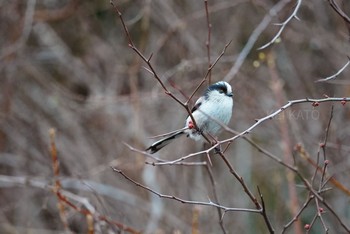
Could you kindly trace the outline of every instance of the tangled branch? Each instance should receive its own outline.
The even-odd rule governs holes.
[[[314,108],[325,102],[338,102],[343,105],[350,100],[350,97],[327,97],[322,99],[307,98],[288,101],[287,103],[272,113],[259,119],[253,124],[245,130],[237,134],[231,129],[226,126],[223,126],[225,130],[234,134],[235,136],[213,143],[208,149],[189,154],[177,159],[169,161],[157,158],[134,148],[128,145],[129,149],[143,154],[152,158],[155,162],[145,162],[154,166],[167,165],[209,166],[211,163],[209,153],[223,144],[227,144],[226,149],[222,152],[217,152],[231,173],[240,184],[244,191],[255,206],[255,209],[239,208],[233,208],[224,206],[210,200],[207,202],[188,200],[171,195],[162,194],[132,179],[119,169],[113,168],[114,171],[120,174],[126,179],[136,185],[162,198],[170,199],[187,204],[207,206],[211,206],[223,211],[222,218],[226,212],[233,211],[249,212],[261,214],[270,233],[275,233],[267,214],[264,199],[258,187],[260,202],[250,190],[243,178],[236,171],[223,152],[228,148],[233,141],[239,138],[246,138],[246,135],[252,132],[258,126],[267,121],[272,119],[287,109],[297,104],[307,103],[311,103]],[[304,177],[295,165],[288,164],[266,150],[250,142],[254,147],[254,145],[263,153],[278,163],[295,173],[303,183],[309,192],[309,196],[302,207],[289,223],[284,226],[284,231],[294,223],[294,222],[306,208],[312,200],[314,200],[318,210],[314,219],[319,218],[325,230],[328,230],[322,218],[321,204],[334,215],[344,229],[350,231],[345,223],[337,214],[328,202],[321,195],[327,182],[326,175],[327,163],[322,168],[321,181],[318,189],[314,188],[313,181],[319,169],[317,164],[314,175],[311,182]],[[162,81],[151,63],[152,54],[148,57],[144,56],[140,50],[135,46],[130,35],[121,13],[117,6],[111,0],[111,4],[119,17],[128,41],[128,46],[146,63],[148,67],[147,71],[151,73],[163,89],[165,93],[186,109],[195,124],[195,122],[189,108],[188,104],[207,78],[211,79],[211,71],[215,65],[223,55],[231,42],[227,43],[220,55],[211,65],[210,54],[210,44],[211,26],[208,13],[208,3],[205,1],[206,14],[208,33],[206,45],[207,46],[208,68],[207,73],[194,90],[186,102],[183,102],[169,91],[163,81]],[[298,0],[292,13],[284,22],[277,24],[280,28],[273,38],[267,43],[258,49],[266,48],[275,42],[280,36],[285,28],[293,18],[298,19],[297,14],[303,0]],[[238,68],[251,48],[247,47],[246,53],[241,53],[242,57],[238,61],[225,78],[226,81],[232,79],[231,71],[236,72]],[[187,162],[187,160],[202,155],[208,156],[209,165],[205,162]],[[290,1],[285,1],[275,6],[276,10],[280,10]],[[261,33],[263,27],[266,23],[276,12],[271,11],[270,16],[256,33]],[[324,78],[328,80],[332,79],[342,72],[348,65],[347,63],[342,69],[333,76]],[[252,46],[255,42],[253,37],[252,42],[246,45]],[[224,233],[225,233],[223,226],[221,226]],[[326,136],[325,142],[328,141]]]

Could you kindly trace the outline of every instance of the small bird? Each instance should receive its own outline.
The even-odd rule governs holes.
[[[231,86],[226,82],[220,81],[209,86],[204,93],[196,102],[191,111],[193,117],[195,121],[195,125],[193,122],[191,116],[188,116],[185,123],[185,127],[179,130],[173,132],[167,137],[155,142],[145,150],[152,154],[155,153],[167,145],[173,140],[183,135],[186,135],[196,141],[200,140],[202,134],[208,134],[211,136],[216,136],[222,129],[222,125],[227,125],[231,119],[233,106],[233,94]]]

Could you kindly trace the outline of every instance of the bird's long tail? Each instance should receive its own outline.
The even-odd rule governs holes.
[[[184,131],[185,127],[184,129],[182,129],[173,133],[167,137],[162,139],[155,142],[149,147],[145,150],[148,151],[149,151],[150,154],[154,154],[155,153],[161,149],[165,146],[167,145],[173,140],[179,137],[185,133]]]

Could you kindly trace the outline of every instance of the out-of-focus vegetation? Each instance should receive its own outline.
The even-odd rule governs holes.
[[[187,114],[185,109],[168,96],[146,68],[146,64],[129,47],[119,18],[108,1],[50,0],[2,0],[0,4],[0,174],[0,233],[59,233],[65,229],[57,204],[57,197],[47,185],[54,185],[50,145],[49,128],[55,128],[62,189],[88,200],[99,214],[137,230],[152,233],[222,233],[216,208],[183,204],[171,199],[161,199],[138,187],[112,170],[111,166],[118,168],[133,179],[161,193],[196,201],[206,201],[213,198],[213,191],[208,172],[201,166],[153,166],[144,164],[150,159],[129,149],[123,142],[143,151],[153,140],[148,137],[171,131],[182,127]],[[329,82],[314,83],[319,79],[336,73],[348,60],[350,46],[348,29],[340,16],[324,1],[302,1],[297,15],[300,20],[294,19],[286,26],[279,41],[263,50],[256,49],[271,40],[279,29],[278,23],[290,17],[297,1],[289,1],[271,21],[257,40],[236,75],[229,81],[234,90],[234,112],[229,128],[242,132],[258,119],[275,111],[289,100],[307,98],[350,97],[349,69],[345,69],[337,78]],[[328,135],[325,150],[328,161],[327,178],[332,175],[342,186],[330,182],[324,187],[332,189],[321,194],[333,208],[337,216],[326,210],[321,216],[331,233],[346,233],[335,217],[340,218],[350,227],[349,195],[343,190],[350,187],[350,145],[349,104],[329,102],[313,106],[309,103],[296,105],[254,129],[249,138],[281,159],[295,164],[304,178],[310,181],[316,169],[304,155],[316,162],[318,153],[320,167],[324,166],[324,152],[320,145]],[[185,101],[205,75],[208,65],[206,41],[208,34],[204,1],[147,0],[143,1],[117,1],[135,45],[145,56],[153,55],[151,62],[164,83],[180,100]],[[225,154],[250,189],[257,195],[257,185],[261,189],[266,205],[267,215],[278,234],[306,201],[309,193],[300,180],[293,173],[264,155],[241,138],[233,142]],[[277,1],[232,1],[208,0],[211,26],[210,49],[212,62],[217,58],[227,43],[233,41],[212,71],[211,78],[213,82],[222,80],[233,66],[254,31]],[[223,206],[253,208],[253,204],[220,158],[212,155],[212,168],[218,200]],[[229,212],[224,215],[223,226],[231,233],[267,233],[266,225],[260,215],[253,213]],[[157,157],[168,161],[202,149],[202,145],[184,138],[178,140],[160,151]],[[65,214],[69,230],[78,233],[86,233],[90,224],[85,215],[67,205]],[[303,211],[297,222],[287,229],[286,233],[300,233],[312,220],[318,209],[314,199]],[[94,232],[99,233],[123,233],[118,226],[94,217]],[[312,227],[312,233],[324,233],[322,224],[319,219]],[[40,182],[40,186],[25,181],[19,182],[20,178]],[[317,191],[321,176],[319,172],[314,182]],[[223,139],[233,135],[225,132],[218,138]],[[333,117],[326,132],[333,104]],[[78,207],[84,207],[79,200],[73,202]],[[193,98],[198,98],[207,82]],[[194,159],[200,161],[205,160],[205,155]]]

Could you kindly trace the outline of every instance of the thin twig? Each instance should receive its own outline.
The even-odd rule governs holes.
[[[312,227],[314,224],[317,218],[317,214],[315,214],[311,222],[310,222],[306,231],[306,234],[308,234],[312,228]]]
[[[304,211],[309,204],[314,198],[314,196],[309,194],[308,198],[307,199],[297,213],[292,219],[292,220],[285,225],[284,226],[282,232],[282,234],[285,233],[286,230],[296,221],[297,221],[302,212]]]
[[[262,215],[270,233],[274,233],[274,228],[273,228],[269,219],[267,215],[266,210],[265,204],[262,193],[261,192],[259,187],[257,187],[259,194],[261,202],[262,208]]]
[[[335,105],[332,105],[330,113],[330,115],[328,123],[326,129],[325,137],[324,141],[321,145],[321,147],[323,151],[324,161],[327,160],[326,149],[328,139],[330,128],[331,122],[333,118],[334,106]]]
[[[344,66],[342,67],[334,74],[325,78],[319,79],[314,82],[324,82],[335,79],[336,78],[349,66],[350,62],[350,58],[348,55],[348,60]]]
[[[211,185],[212,191],[214,198],[214,202],[220,205],[220,204],[217,193],[216,189],[216,185],[212,171],[210,166],[207,163],[206,168],[206,169],[208,173]],[[219,224],[223,232],[223,233],[227,233],[224,226],[223,219],[222,220],[223,215],[222,210],[219,208],[217,208],[219,220]]]
[[[211,30],[212,26],[210,22],[209,13],[208,1],[206,0],[204,0],[204,1],[206,16],[207,29],[208,31],[206,43],[207,51],[208,64],[208,68],[212,67],[211,66],[211,56],[210,52],[211,36]],[[211,83],[211,70],[210,70],[208,78],[208,82],[210,86]]]
[[[314,185],[315,180],[317,175],[317,171],[318,172],[320,168],[319,166],[320,152],[320,147],[319,147],[316,157],[315,170],[311,179],[311,185]]]
[[[317,217],[319,218],[325,231],[325,233],[328,233],[329,228],[327,226],[324,221],[322,214],[324,213],[324,209],[320,206],[318,201],[319,200],[315,199],[316,207],[317,211],[316,212]]]
[[[205,166],[207,163],[205,161],[201,162],[180,162],[172,164],[162,164],[165,162],[169,162],[167,161],[154,156],[154,154],[150,154],[144,151],[140,150],[139,150],[124,142],[123,143],[124,145],[128,147],[131,151],[139,153],[154,160],[155,162],[150,162],[146,161],[145,164],[148,164],[154,166],[168,165],[172,165],[191,166]]]
[[[325,186],[324,182],[327,168],[328,163],[324,163],[324,165],[322,171],[321,177],[319,185],[319,187],[318,191],[321,191],[324,186]],[[317,169],[316,170],[317,172]]]

